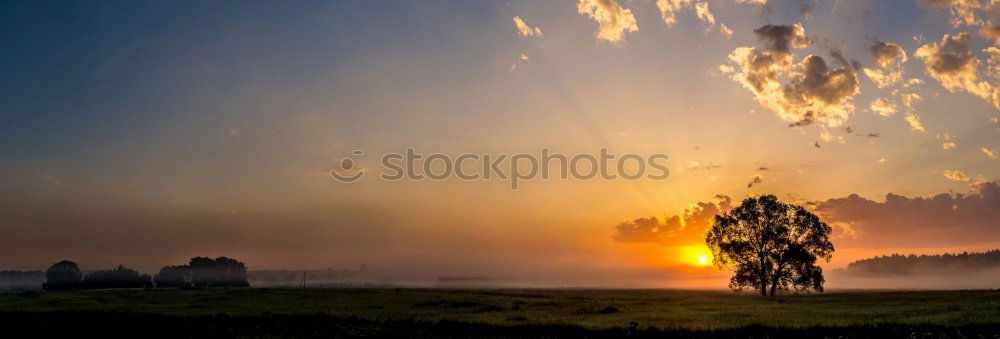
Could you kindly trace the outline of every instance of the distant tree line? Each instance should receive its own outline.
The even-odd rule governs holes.
[[[68,290],[91,289],[120,288],[150,288],[154,287],[169,288],[249,287],[246,268],[245,264],[234,259],[225,257],[219,257],[214,259],[205,257],[196,257],[191,259],[187,265],[171,266],[165,266],[153,277],[121,265],[111,270],[102,270],[94,271],[83,274],[76,263],[69,261],[61,261],[54,264],[45,272],[46,282],[42,284],[44,290]]]
[[[972,253],[964,252],[960,254],[920,255],[907,255],[895,254],[870,258],[856,261],[851,263],[847,266],[846,273],[860,275],[898,275],[929,274],[955,272],[965,273],[992,268],[1000,268],[1000,249],[979,253]]]

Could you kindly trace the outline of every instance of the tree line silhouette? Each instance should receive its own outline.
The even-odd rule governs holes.
[[[54,264],[45,272],[46,282],[41,285],[44,290],[68,290],[91,289],[120,288],[174,288],[249,287],[246,268],[245,264],[234,259],[225,257],[219,257],[214,259],[206,257],[193,257],[187,265],[165,266],[154,277],[147,274],[141,274],[137,271],[121,265],[111,270],[99,270],[83,274],[76,263],[69,261],[61,261]]]
[[[899,275],[922,274],[937,274],[955,272],[969,272],[993,268],[1000,268],[1000,248],[990,251],[978,253],[965,252],[958,254],[952,254],[948,253],[936,255],[907,255],[895,254],[864,259],[850,263],[847,267],[846,272],[851,274],[868,275]]]

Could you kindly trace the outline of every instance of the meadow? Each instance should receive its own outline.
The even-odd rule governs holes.
[[[753,294],[722,291],[659,290],[519,289],[472,290],[408,289],[111,289],[61,292],[14,292],[0,294],[0,326],[36,331],[85,331],[109,329],[140,331],[156,328],[152,335],[177,336],[283,336],[294,337],[387,335],[404,336],[566,336],[677,335],[683,336],[744,335],[789,335],[908,336],[916,333],[955,337],[993,337],[1000,332],[1000,290],[954,291],[841,291],[763,298]]]

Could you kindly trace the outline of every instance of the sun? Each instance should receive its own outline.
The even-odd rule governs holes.
[[[712,265],[713,259],[711,252],[707,247],[703,246],[692,245],[683,247],[682,251],[679,258],[681,263],[697,267],[704,267]]]

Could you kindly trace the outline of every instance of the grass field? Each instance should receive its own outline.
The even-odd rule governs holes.
[[[135,290],[0,293],[0,325],[62,329],[66,326],[89,326],[107,321],[109,326],[128,324],[174,324],[175,334],[194,333],[210,326],[215,336],[270,335],[274,336],[385,335],[475,336],[504,333],[508,336],[537,335],[571,335],[618,336],[628,334],[738,335],[775,334],[801,335],[805,333],[874,336],[908,336],[925,332],[933,336],[971,337],[995,337],[1000,334],[1000,291],[930,291],[908,292],[861,291],[782,296],[774,299],[722,291],[638,290],[589,290],[567,289],[543,290],[324,289]]]

